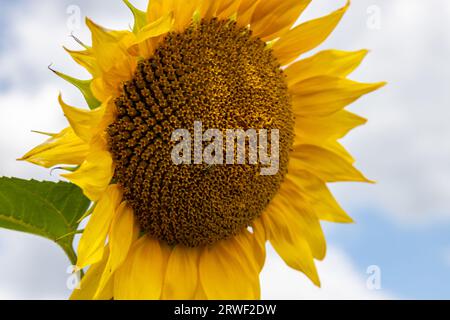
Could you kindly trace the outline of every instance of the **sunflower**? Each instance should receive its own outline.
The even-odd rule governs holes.
[[[77,108],[66,104],[60,96],[59,103],[70,125],[60,133],[52,134],[46,142],[27,153],[22,159],[47,168],[57,166],[68,171],[61,176],[80,187],[93,204],[83,218],[90,217],[79,242],[77,270],[88,268],[79,288],[73,292],[71,299],[260,299],[259,275],[264,265],[266,241],[271,244],[287,265],[304,273],[315,285],[320,286],[314,260],[323,260],[327,251],[320,220],[348,224],[353,220],[343,211],[327,188],[327,183],[341,181],[370,182],[353,166],[354,160],[338,141],[352,129],[367,121],[343,108],[363,95],[380,88],[385,83],[365,84],[352,81],[346,78],[361,63],[367,52],[363,50],[354,52],[326,50],[300,61],[298,57],[317,47],[329,36],[348,8],[350,3],[326,16],[295,26],[295,22],[312,0],[151,0],[145,13],[124,0],[135,17],[133,30],[117,31],[106,29],[87,19],[87,25],[92,34],[92,44],[77,51],[66,49],[72,58],[92,75],[91,80],[79,80],[59,72],[54,72],[80,89],[90,109]],[[278,129],[280,134],[279,172],[274,175],[260,175],[258,165],[176,165],[171,161],[172,131],[181,128],[192,128],[194,121],[200,121],[208,128]]]

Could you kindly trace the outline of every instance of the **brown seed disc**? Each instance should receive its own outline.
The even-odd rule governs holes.
[[[115,180],[124,188],[124,197],[132,207],[143,231],[171,245],[182,244],[192,247],[211,244],[235,235],[248,226],[255,218],[259,217],[277,192],[287,171],[289,153],[293,143],[294,118],[284,74],[277,60],[263,41],[251,35],[251,31],[237,26],[235,22],[214,19],[193,24],[182,33],[171,32],[165,37],[150,59],[141,61],[133,78],[124,84],[122,94],[115,101],[118,111],[118,117],[108,129],[109,145],[115,164]],[[201,121],[204,129],[244,129],[269,129],[269,142],[271,129],[278,129],[280,133],[279,171],[276,175],[264,176],[259,173],[265,165],[258,164],[228,165],[175,165],[170,155],[177,142],[172,141],[171,136],[175,129],[188,129],[194,138],[194,121]]]

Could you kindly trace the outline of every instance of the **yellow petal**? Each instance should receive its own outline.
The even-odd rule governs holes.
[[[90,142],[90,152],[101,151],[105,151],[105,152],[109,151],[108,140],[107,128],[114,122],[117,117],[117,109],[113,101],[107,99],[103,104],[105,107],[105,112],[103,117],[97,128],[94,132],[93,136]]]
[[[355,159],[345,148],[340,142],[331,140],[321,144],[316,144],[336,154],[340,157],[347,161],[349,163],[353,165],[355,164]]]
[[[327,50],[318,53],[315,55],[309,58],[301,60],[289,66],[285,71],[289,87],[303,80],[323,75],[334,76],[343,78],[347,76],[359,66],[367,54],[368,50],[363,50],[352,52],[333,50]]]
[[[341,207],[337,202],[329,190],[324,182],[312,174],[306,171],[299,171],[294,174],[289,173],[286,177],[286,181],[293,183],[305,197],[313,208],[315,213],[320,220],[339,223],[351,223],[353,221]]]
[[[147,9],[147,20],[151,23],[159,19],[163,16],[173,11],[173,0],[152,0],[154,1],[149,1]]]
[[[174,16],[172,10],[156,20],[149,23],[136,34],[136,38],[133,40],[128,48],[128,51],[130,55],[138,57],[150,57],[153,53],[162,37],[163,36],[174,28]]]
[[[124,261],[133,242],[136,238],[139,232],[138,224],[136,224],[133,209],[124,202],[119,207],[117,214],[112,224],[109,239],[109,244],[111,253],[110,258],[111,267],[114,271]]]
[[[89,150],[89,146],[74,133],[73,129],[69,127],[57,134],[51,135],[51,138],[44,143],[38,146],[30,151],[18,160],[21,161],[26,161],[47,168],[62,164],[69,165],[80,165],[85,160]]]
[[[195,294],[193,300],[208,300],[208,298],[202,286],[200,281],[198,281],[198,285],[195,291]]]
[[[321,117],[296,117],[295,122],[295,145],[300,144],[313,144],[320,145],[329,141],[330,140],[337,140],[343,138],[351,130],[361,125],[365,124],[367,120],[352,113],[344,109],[333,114]]]
[[[320,282],[312,253],[308,243],[304,238],[292,232],[289,226],[291,222],[285,220],[283,215],[270,214],[267,210],[262,216],[264,224],[270,238],[269,239],[274,248],[287,265],[294,269],[302,272],[311,279],[311,280],[315,285],[320,286]]]
[[[201,18],[210,19],[216,16],[219,9],[220,4],[221,6],[221,1],[215,1],[205,0],[201,2],[199,9]]]
[[[145,26],[137,35],[136,39],[132,44],[135,45],[147,40],[164,34],[168,32],[172,29],[174,21],[173,13],[170,12],[151,23]]]
[[[250,24],[256,8],[261,0],[242,0],[238,9],[238,11],[237,22],[239,26],[247,26]]]
[[[110,94],[108,93],[111,92],[110,88],[106,88],[103,77],[97,77],[92,80],[91,85],[91,90],[96,98],[102,101],[108,98]]]
[[[261,232],[258,225],[257,220],[253,225],[256,227],[253,230],[255,233],[251,233],[248,229],[243,230],[242,232],[234,236],[235,243],[240,247],[243,252],[247,252],[248,263],[246,271],[251,278],[256,274],[259,275],[259,274],[263,268],[265,261],[265,242],[260,244],[262,234],[255,234],[256,232]],[[258,295],[259,293],[259,280],[258,282]]]
[[[175,22],[175,30],[179,31],[183,31],[190,23],[195,12],[201,5],[202,0],[154,0],[149,2],[147,12],[148,20],[150,23],[159,19],[163,16],[174,13],[173,15]]]
[[[111,229],[109,235],[109,241],[110,255],[99,284],[96,296],[101,294],[104,288],[109,282],[114,273],[125,260],[133,243],[137,238],[139,234],[139,227],[135,222],[133,210],[124,201],[119,207],[115,216],[112,222]]]
[[[277,0],[266,0],[264,1],[260,1],[254,12],[251,23],[251,28],[255,36],[259,37],[264,41],[269,41],[277,38],[288,32],[297,20],[300,15],[306,8],[312,0],[285,0],[281,1]]]
[[[360,172],[344,159],[340,157],[335,153],[320,147],[312,145],[301,145],[295,147],[291,155],[291,160],[290,167],[293,174],[300,170],[304,171],[305,170],[315,175],[323,181],[328,182],[348,181],[363,182],[371,182],[360,173]]]
[[[190,300],[194,298],[198,284],[199,255],[200,251],[198,248],[188,248],[178,244],[172,251],[169,259],[165,276],[163,295],[162,294],[163,299],[172,300]]]
[[[158,240],[154,240],[147,236],[144,236],[134,243],[129,255],[123,264],[117,271],[114,277],[114,298],[117,300],[154,300],[159,299],[161,295],[167,261],[164,255],[160,244]]]
[[[328,76],[318,76],[320,77],[311,78],[300,82],[291,87],[293,110],[295,114],[302,116],[325,115],[331,114],[340,110],[358,99],[362,96],[378,89],[384,86],[385,82],[370,84],[360,83],[346,79]]]
[[[134,33],[129,31],[115,31],[106,29],[87,19],[86,22],[92,34],[92,53],[95,59],[98,70],[91,85],[91,89],[95,97],[100,101],[104,101],[111,96],[117,96],[120,92],[121,83],[130,79],[136,67],[137,63],[136,59],[128,53],[128,49],[132,44],[136,37]]]
[[[254,220],[252,224],[253,233],[249,236],[251,236],[250,242],[251,241],[254,248],[253,250],[256,258],[257,259],[257,263],[260,267],[260,272],[265,264],[266,252],[266,234],[262,220],[259,218]]]
[[[119,186],[115,185],[111,185],[105,192],[97,203],[88,223],[83,233],[78,246],[78,253],[77,268],[81,269],[89,265],[96,263],[102,259],[104,252],[104,248],[106,239],[110,226],[122,197],[122,193]]]
[[[96,98],[101,101],[105,101],[112,97],[118,97],[121,93],[123,82],[130,80],[135,72],[137,65],[137,59],[129,54],[126,55],[114,57],[113,58],[116,62],[114,65],[110,65],[108,69],[101,72],[101,76],[94,78],[91,84],[91,90]],[[133,44],[129,41],[126,46],[127,50]],[[112,48],[110,52],[117,52],[117,48]]]
[[[106,151],[94,151],[89,154],[81,166],[74,172],[61,175],[81,188],[86,196],[93,201],[97,201],[108,187],[113,175],[113,162],[110,154]]]
[[[104,43],[109,43],[116,42],[122,38],[123,36],[127,34],[127,31],[120,31],[110,30],[99,25],[94,22],[90,19],[86,17],[86,24],[90,30],[92,35],[92,47],[95,51],[95,46]]]
[[[311,250],[314,259],[323,260],[326,254],[326,241],[318,218],[315,214],[314,210],[300,191],[294,184],[287,182],[280,187],[279,194],[274,200],[272,204],[273,210],[269,210],[269,214],[276,214],[275,220],[280,215],[285,217],[279,222],[284,221],[288,222],[289,233],[293,235],[292,239],[296,240],[296,237],[300,237],[306,240]],[[291,199],[297,199],[294,201]]]
[[[129,31],[115,31],[104,28],[96,24],[91,19],[86,19],[86,23],[92,34],[92,52],[100,69],[104,72],[109,70],[115,66],[120,61],[127,58],[127,48],[129,47],[129,43],[134,38],[134,34]]]
[[[239,241],[238,236],[230,239],[218,242],[212,246],[205,249],[200,258],[200,279],[202,287],[208,298],[213,300],[236,299],[242,300],[259,299],[260,294],[259,279],[259,272],[256,259],[252,252],[251,247],[246,244],[245,241]]]
[[[232,16],[238,12],[238,9],[240,5],[240,1],[236,0],[216,0],[220,3],[219,4],[217,12],[217,17],[220,19],[228,19]]]
[[[80,51],[75,51],[68,49],[64,47],[64,48],[69,54],[76,63],[77,63],[86,69],[91,75],[95,76],[99,74],[100,70],[95,57],[91,49],[84,50]]]
[[[342,8],[324,17],[306,22],[294,28],[282,36],[281,39],[274,44],[273,49],[275,55],[278,59],[281,65],[286,65],[293,61],[302,54],[307,52],[315,48],[323,42],[331,33],[335,28],[348,8],[350,1],[348,1],[346,5]]]
[[[180,32],[185,30],[189,25],[192,21],[193,16],[195,12],[199,9],[202,0],[171,0],[174,1],[173,8],[175,23],[175,30]]]
[[[70,106],[63,102],[61,94],[58,99],[62,109],[71,126],[79,138],[88,143],[92,137],[94,131],[99,124],[103,116],[105,111],[105,107],[101,107],[93,110],[86,110]]]
[[[107,248],[103,258],[99,262],[95,264],[90,267],[81,281],[79,289],[75,289],[71,295],[70,300],[92,300],[97,290],[100,279],[109,257],[109,252]],[[109,300],[113,298],[112,282],[109,282],[100,293],[97,297],[98,300]]]

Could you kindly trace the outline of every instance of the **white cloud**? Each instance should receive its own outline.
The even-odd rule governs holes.
[[[449,3],[444,0],[403,0],[387,1],[355,0],[337,30],[322,47],[349,50],[368,48],[372,51],[365,62],[352,78],[362,81],[388,81],[388,86],[375,93],[368,95],[349,108],[368,118],[370,122],[343,140],[358,161],[357,166],[379,183],[374,186],[351,185],[334,187],[347,208],[376,208],[399,223],[417,226],[450,222],[450,128],[448,121],[450,114],[450,64],[447,59],[450,54],[450,21],[448,17]],[[377,5],[381,14],[381,30],[367,29],[367,7]],[[324,13],[337,7],[324,0],[316,0],[308,14]]]
[[[273,249],[269,248],[267,262],[261,276],[262,290],[262,298],[268,300],[297,299],[301,300],[305,299],[310,300],[320,299],[331,300],[348,300],[353,299],[360,300],[383,299],[392,299],[393,295],[383,290],[369,290],[366,285],[367,277],[366,270],[357,270],[350,258],[340,249],[332,246],[328,249],[328,253],[324,262],[318,262],[317,265],[322,284],[321,288],[315,287],[304,275],[299,272],[289,268],[277,255]]]
[[[359,148],[361,162],[367,167],[368,171],[379,183],[370,199],[363,197],[390,214],[394,214],[404,223],[412,222],[417,224],[450,221],[450,139],[450,128],[447,120],[450,115],[450,64],[447,59],[450,54],[450,23],[446,13],[436,9],[442,1],[408,1],[401,0],[392,2],[392,7],[384,7],[385,14],[382,32],[384,36],[373,37],[379,58],[373,60],[373,66],[368,72],[378,68],[377,76],[386,73],[385,79],[390,82],[389,86],[372,100],[367,113],[371,122],[366,129],[360,131],[355,146]]]
[[[70,265],[69,261],[65,256],[62,250],[56,244],[52,244],[49,240],[23,233],[14,232],[5,230],[0,230],[0,248],[2,253],[0,259],[0,294],[0,299],[6,300],[15,299],[39,299],[43,300],[50,299],[67,299],[70,294],[66,284],[69,275],[66,271]]]
[[[59,132],[66,124],[62,113],[59,109],[56,98],[58,93],[57,89],[48,85],[43,85],[37,93],[31,95],[26,92],[20,91],[12,91],[0,96],[0,125],[1,129],[0,138],[0,175],[7,176],[16,176],[25,178],[36,177],[48,179],[49,175],[48,170],[40,169],[27,163],[15,161],[29,150],[35,146],[45,141],[46,137],[38,134],[32,133],[31,130],[35,130],[47,132]]]

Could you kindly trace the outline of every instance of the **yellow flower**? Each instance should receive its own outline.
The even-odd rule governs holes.
[[[67,165],[68,173],[63,176],[80,187],[93,204],[89,221],[79,243],[77,269],[89,268],[81,283],[81,289],[73,292],[72,299],[260,299],[259,275],[265,262],[265,244],[269,241],[287,265],[306,274],[316,286],[321,284],[313,261],[325,259],[326,245],[320,221],[347,223],[352,221],[333,198],[325,184],[340,181],[369,181],[353,166],[354,160],[338,141],[352,129],[365,123],[364,119],[343,109],[363,95],[382,87],[385,83],[365,84],[348,80],[347,76],[361,63],[367,51],[348,52],[327,49],[301,61],[296,58],[321,44],[334,29],[348,8],[349,3],[332,14],[292,27],[312,0],[151,0],[146,13],[125,2],[135,16],[133,31],[114,31],[103,28],[88,19],[87,24],[92,34],[92,46],[85,45],[82,51],[66,51],[93,76],[91,80],[78,80],[55,71],[60,76],[77,86],[85,97],[90,110],[69,106],[60,97],[59,102],[70,126],[27,154],[21,159],[46,167]],[[190,130],[196,121],[201,121],[205,128],[279,129],[279,173],[272,175],[260,175],[261,165],[176,165],[171,161],[172,131],[184,128]]]

